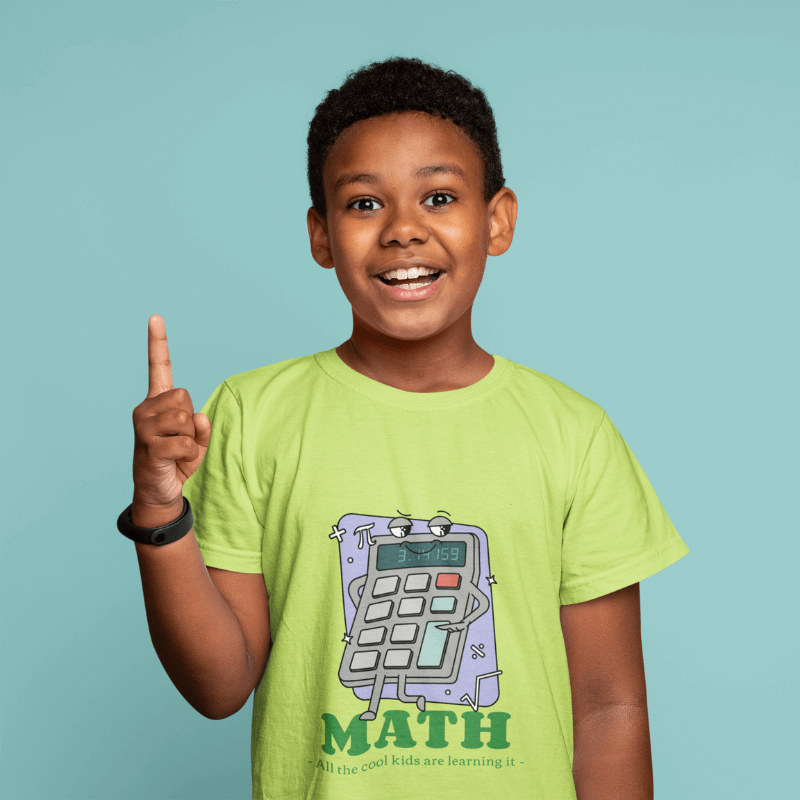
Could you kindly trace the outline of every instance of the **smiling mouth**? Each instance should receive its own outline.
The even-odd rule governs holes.
[[[412,289],[423,287],[439,279],[442,271],[437,271],[426,275],[420,275],[413,278],[409,277],[403,278],[386,278],[381,275],[375,276],[388,286]]]
[[[422,551],[416,550],[407,543],[405,545],[407,549],[416,554],[419,555],[430,553],[438,544],[438,542],[433,542],[432,546],[427,550]]]

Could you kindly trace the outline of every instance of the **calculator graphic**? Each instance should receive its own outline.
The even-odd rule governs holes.
[[[448,517],[437,516],[429,520],[349,514],[341,518],[329,536],[339,544],[346,631],[338,679],[369,705],[360,719],[375,719],[382,698],[414,703],[423,712],[429,702],[473,707],[488,706],[498,701],[499,691],[492,594],[496,582],[490,571],[487,534],[479,527],[451,523]]]

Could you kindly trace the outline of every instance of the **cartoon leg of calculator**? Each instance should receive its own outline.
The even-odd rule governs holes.
[[[496,582],[489,572],[488,543],[485,532],[473,526],[453,525],[447,517],[437,516],[427,521],[351,514],[341,518],[330,537],[339,541],[346,629],[344,654],[339,671],[340,681],[361,699],[369,699],[369,708],[359,717],[363,720],[375,719],[381,698],[396,698],[425,710],[426,701],[453,704],[492,705],[499,695],[497,662],[492,609],[492,586]]]

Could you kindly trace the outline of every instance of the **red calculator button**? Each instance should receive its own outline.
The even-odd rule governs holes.
[[[452,588],[457,589],[459,588],[461,576],[456,573],[440,573],[437,577],[436,588]]]

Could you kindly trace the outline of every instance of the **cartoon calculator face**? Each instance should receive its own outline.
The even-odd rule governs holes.
[[[498,697],[496,650],[495,646],[487,538],[481,528],[451,524],[440,516],[429,521],[352,515],[344,516],[334,528],[340,531],[340,551],[346,627],[345,648],[339,670],[340,681],[362,699],[370,699],[370,709],[361,719],[373,719],[381,697],[413,702],[423,711],[427,701],[478,707],[478,679],[485,679],[480,690],[480,705],[491,705]]]

